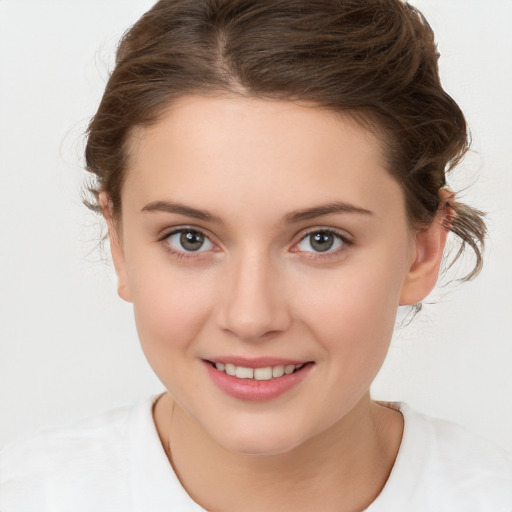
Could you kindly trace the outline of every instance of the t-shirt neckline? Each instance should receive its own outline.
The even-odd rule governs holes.
[[[206,512],[201,506],[194,502],[182,485],[168,459],[160,440],[152,414],[153,405],[163,393],[152,396],[142,402],[133,410],[130,433],[130,459],[132,478],[131,486],[134,510],[148,509],[154,511],[167,509],[170,503],[181,512]],[[376,512],[387,509],[405,510],[412,499],[412,495],[420,477],[419,472],[412,472],[402,461],[414,459],[422,461],[422,452],[426,444],[426,438],[421,437],[422,429],[414,429],[411,425],[414,419],[411,409],[403,402],[385,402],[384,405],[400,412],[404,419],[403,433],[397,456],[385,485],[379,494],[363,512]],[[411,437],[411,430],[415,430],[415,438],[413,443]],[[396,485],[400,483],[398,491]]]

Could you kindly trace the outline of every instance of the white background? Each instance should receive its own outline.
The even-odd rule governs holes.
[[[40,427],[58,425],[163,390],[146,361],[138,343],[130,306],[118,299],[107,248],[98,249],[102,226],[100,220],[81,205],[83,132],[98,103],[119,37],[153,2],[147,0],[0,0],[0,445],[26,435]],[[474,137],[474,149],[451,182],[457,190],[472,185],[462,198],[487,212],[491,234],[484,271],[475,282],[442,290],[435,295],[436,304],[427,306],[411,325],[399,331],[373,390],[376,399],[403,400],[425,413],[452,419],[512,450],[512,157],[512,104],[510,88],[512,81],[512,0],[417,0],[412,3],[424,11],[435,30],[439,44],[443,84],[465,111]]]

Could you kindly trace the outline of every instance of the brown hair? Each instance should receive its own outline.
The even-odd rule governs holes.
[[[127,161],[126,145],[133,127],[146,126],[157,121],[173,99],[186,94],[240,94],[262,98],[309,101],[323,108],[348,114],[381,134],[386,154],[388,171],[403,187],[410,224],[419,229],[431,223],[440,204],[439,191],[445,184],[445,175],[462,159],[469,146],[468,130],[461,109],[441,87],[437,65],[438,55],[432,30],[422,14],[412,6],[399,0],[160,0],[123,37],[118,48],[115,67],[108,82],[100,105],[89,126],[85,155],[87,168],[96,177],[90,188],[95,200],[87,204],[98,211],[98,192],[105,191],[111,200],[115,217],[121,215],[121,194]],[[474,267],[464,280],[473,278],[481,269],[485,226],[482,213],[453,199],[448,202],[454,213],[449,228],[462,241],[456,259],[467,244],[473,249],[476,259]]]

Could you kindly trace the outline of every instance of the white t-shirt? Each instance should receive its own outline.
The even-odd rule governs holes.
[[[43,431],[30,439],[11,443],[0,452],[0,512],[200,512],[205,510],[190,498],[179,482],[165,454],[152,418],[152,406],[159,395],[154,395],[138,403],[113,410],[64,428]],[[394,404],[404,415],[404,433],[398,456],[389,478],[382,492],[365,512],[512,512],[512,456],[487,441],[474,436],[453,423],[428,417],[413,411],[404,404]]]

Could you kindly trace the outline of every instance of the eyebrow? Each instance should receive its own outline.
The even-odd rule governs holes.
[[[283,223],[287,224],[291,224],[331,214],[342,213],[352,213],[368,215],[373,215],[372,211],[344,202],[331,202],[326,204],[290,212],[283,217]],[[196,209],[182,204],[165,201],[154,201],[144,206],[141,211],[146,212],[161,212],[179,214],[200,220],[220,224],[224,224],[221,218],[205,210]]]
[[[373,212],[364,208],[343,202],[331,202],[326,204],[301,210],[297,210],[289,213],[284,218],[284,223],[294,223],[312,219],[326,215],[340,213],[353,213],[367,215],[373,215]]]
[[[224,223],[221,218],[205,210],[201,210],[177,203],[175,203],[164,201],[155,201],[144,206],[141,211],[152,212],[156,212],[175,213],[194,218],[200,220],[220,224]]]

